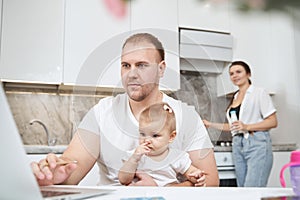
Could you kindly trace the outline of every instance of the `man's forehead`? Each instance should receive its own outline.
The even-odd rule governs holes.
[[[122,54],[126,54],[138,51],[145,50],[156,50],[155,46],[153,44],[146,42],[142,42],[137,43],[127,43],[124,47],[122,51]]]

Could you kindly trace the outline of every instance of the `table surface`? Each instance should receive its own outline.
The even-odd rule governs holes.
[[[83,187],[86,188],[104,188],[115,189],[115,191],[105,195],[97,197],[91,198],[89,199],[98,200],[117,200],[129,198],[137,198],[134,200],[150,200],[150,197],[162,197],[166,200],[198,199],[206,199],[237,200],[244,199],[255,200],[259,200],[263,197],[269,197],[290,196],[294,195],[292,188],[249,188],[227,187],[163,187],[138,187],[116,186],[100,186],[98,187]],[[158,198],[153,198],[153,200],[161,200]]]

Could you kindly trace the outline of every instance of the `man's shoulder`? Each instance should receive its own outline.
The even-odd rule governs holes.
[[[176,107],[174,108],[173,109],[181,107],[185,105],[187,105],[187,104],[179,100],[167,95],[167,94],[164,93],[163,98],[163,102],[167,103],[172,107]]]
[[[169,96],[165,94],[164,93],[163,102],[164,102],[168,103],[177,114],[184,115],[189,115],[189,116],[193,115],[197,116],[197,113],[194,106],[190,105],[189,105],[186,103]]]
[[[127,97],[123,94],[119,94],[115,96],[111,96],[105,97],[99,100],[99,101],[94,107],[94,109],[98,110],[100,112],[111,112],[111,108],[112,110],[114,106],[115,109],[119,109],[123,107],[124,107]]]

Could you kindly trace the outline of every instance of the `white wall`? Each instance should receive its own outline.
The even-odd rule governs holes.
[[[295,33],[297,33],[295,23],[298,23],[298,27],[300,24],[300,18],[292,18],[282,15],[277,15],[273,14],[271,19],[272,29],[273,35],[272,40],[273,60],[272,64],[274,67],[274,77],[275,81],[274,84],[277,89],[276,94],[274,97],[274,102],[278,109],[278,118],[279,124],[278,128],[273,131],[273,139],[274,143],[289,142],[296,142],[300,148],[300,139],[298,126],[300,122],[300,82],[299,57],[300,53],[299,49],[300,43],[295,40]],[[299,29],[298,31],[298,38],[299,36]]]
[[[300,14],[296,17],[291,17],[290,13],[276,12],[251,12],[247,14],[238,12],[232,9],[231,20],[231,34],[235,37],[234,53],[233,60],[241,59],[247,61],[252,69],[252,81],[254,85],[260,86],[275,94],[272,98],[277,110],[279,126],[271,131],[273,143],[297,143],[300,148],[300,140],[298,126],[300,122],[300,70],[299,66],[300,62],[300,36],[299,32],[300,28]]]

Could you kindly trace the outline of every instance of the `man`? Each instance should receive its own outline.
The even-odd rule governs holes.
[[[171,144],[173,148],[178,148],[188,152],[194,166],[205,172],[203,186],[219,186],[218,174],[211,142],[202,121],[199,116],[193,108],[181,102],[171,98],[159,91],[159,79],[163,77],[166,66],[164,59],[164,50],[162,44],[157,38],[150,34],[144,33],[140,33],[129,37],[125,42],[122,49],[121,64],[121,69],[122,83],[126,93],[117,95],[116,97],[108,97],[103,99],[89,111],[82,121],[75,135],[63,155],[59,158],[53,154],[49,154],[46,159],[41,160],[39,163],[32,163],[32,169],[40,185],[61,184],[78,184],[85,175],[86,175],[96,162],[99,166],[100,172],[100,185],[107,184],[115,184],[119,185],[118,176],[118,171],[122,165],[122,159],[128,150],[134,149],[138,143],[138,120],[142,110],[152,104],[162,102],[166,102],[173,108],[176,115],[177,127],[178,134],[175,141]],[[157,185],[148,174],[136,172],[137,182],[130,185]],[[59,165],[58,162],[61,161],[76,161],[76,163],[72,162],[66,165]],[[192,185],[188,180],[176,185],[188,186]]]

